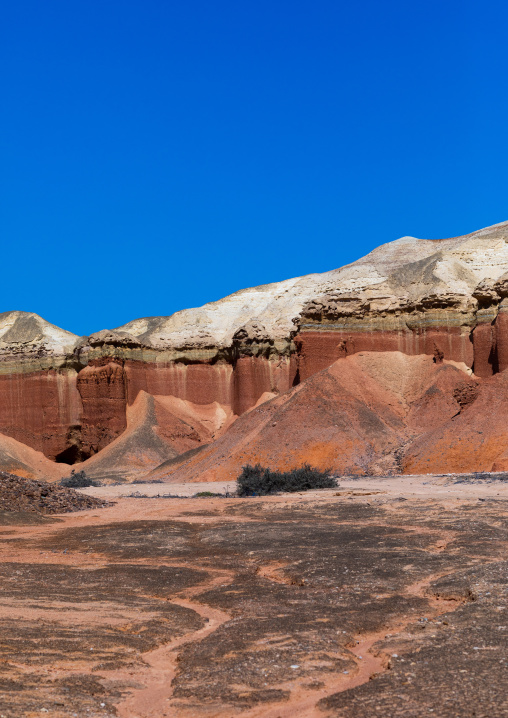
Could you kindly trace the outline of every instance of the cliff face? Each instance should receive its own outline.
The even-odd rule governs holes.
[[[0,313],[0,432],[25,444],[55,460],[78,440],[82,410],[81,400],[77,388],[78,365],[72,354],[79,338],[46,322],[35,314],[20,312]]]
[[[0,432],[43,452],[50,459],[71,463],[92,456],[116,439],[127,428],[127,411],[141,391],[153,396],[172,396],[199,405],[217,404],[229,407],[233,415],[242,415],[263,397],[281,394],[342,357],[365,351],[399,351],[409,355],[428,354],[438,363],[447,360],[462,362],[482,379],[508,368],[508,222],[461,237],[442,240],[422,240],[406,237],[380,247],[351,265],[322,274],[315,274],[245,290],[199,308],[180,311],[171,316],[137,319],[122,327],[81,338],[52,326],[36,315],[13,311],[0,316]]]
[[[405,238],[379,248],[348,269],[374,264],[380,273],[379,281],[346,292],[344,285],[327,290],[304,306],[299,324],[299,334],[295,340],[299,347],[301,373],[302,379],[316,371],[316,362],[329,366],[330,360],[361,351],[401,351],[408,354],[432,354],[438,362],[444,358],[463,362],[473,369],[476,376],[487,377],[508,367],[507,319],[508,301],[508,227],[506,223],[462,237],[428,242]]]

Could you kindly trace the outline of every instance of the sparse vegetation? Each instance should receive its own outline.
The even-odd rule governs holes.
[[[453,483],[459,484],[460,483],[472,483],[485,482],[489,483],[495,481],[508,481],[508,472],[474,472],[470,474],[459,474]]]
[[[60,482],[60,485],[67,488],[83,488],[93,486],[100,486],[100,483],[87,476],[84,470],[77,472],[73,469],[70,476],[62,479]]]
[[[267,495],[282,492],[293,492],[324,488],[337,488],[337,480],[330,475],[330,470],[321,471],[306,464],[300,468],[285,472],[273,471],[258,464],[254,466],[248,465],[244,466],[241,474],[237,480],[237,495],[241,497]]]

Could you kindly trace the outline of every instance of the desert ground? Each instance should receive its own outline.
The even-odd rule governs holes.
[[[22,716],[154,718],[159,716],[244,718],[412,716],[508,716],[508,511],[508,484],[503,481],[456,477],[416,476],[341,480],[338,489],[253,498],[189,497],[190,491],[223,490],[225,486],[160,484],[90,488],[85,491],[115,501],[111,506],[52,517],[12,512],[1,513],[1,640],[0,715],[6,718]],[[163,498],[180,492],[181,498]]]

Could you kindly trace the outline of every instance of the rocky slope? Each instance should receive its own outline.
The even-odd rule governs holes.
[[[342,357],[365,351],[399,351],[409,355],[426,354],[440,360],[461,361],[482,379],[508,368],[508,222],[464,236],[442,240],[422,240],[406,237],[382,246],[356,262],[340,269],[240,291],[219,301],[164,317],[139,319],[117,329],[103,331],[81,338],[59,329],[34,314],[11,312],[0,315],[0,432],[44,453],[50,459],[71,464],[94,455],[119,437],[128,427],[127,413],[141,391],[158,397],[171,396],[198,405],[218,404],[239,417],[262,398],[282,394]]]
[[[69,467],[64,464],[54,462],[50,460],[40,452],[4,434],[0,434],[0,473],[3,472],[30,479],[57,481],[64,477],[69,475],[70,471]]]
[[[217,404],[199,405],[174,397],[152,396],[141,390],[137,396],[132,406],[127,407],[127,426],[122,434],[101,451],[84,462],[83,466],[88,476],[100,482],[123,481],[133,481],[144,476],[150,470],[163,463],[170,464],[179,456],[186,456],[209,444],[224,433],[234,420],[230,407]]]
[[[223,436],[188,459],[181,457],[181,463],[164,463],[149,474],[148,478],[182,483],[190,481],[235,481],[245,464],[261,464],[275,469],[288,470],[308,463],[322,469],[329,468],[339,474],[426,473],[432,471],[469,471],[477,469],[489,470],[508,450],[508,432],[503,428],[502,413],[497,422],[498,436],[488,451],[483,451],[485,438],[490,438],[491,431],[481,432],[492,416],[484,408],[495,394],[498,398],[493,412],[503,403],[508,403],[508,381],[477,380],[464,364],[446,362],[437,365],[429,355],[408,356],[400,352],[363,352],[339,360],[291,390],[242,415]],[[482,405],[483,418],[470,420],[477,415],[476,402]],[[471,453],[463,448],[471,445]]]

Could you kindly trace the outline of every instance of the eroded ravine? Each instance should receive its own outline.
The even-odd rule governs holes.
[[[149,652],[143,654],[143,659],[147,667],[135,671],[135,679],[143,684],[143,688],[134,691],[123,701],[116,706],[117,713],[120,718],[156,718],[170,714],[171,707],[169,703],[173,692],[172,684],[177,670],[178,650],[190,643],[202,640],[215,631],[223,624],[231,619],[228,613],[191,600],[194,595],[213,588],[220,582],[225,581],[222,575],[195,587],[189,592],[187,598],[171,597],[170,602],[197,613],[204,620],[206,625],[202,628],[184,635]],[[121,671],[108,674],[111,679],[120,679],[124,676]]]

